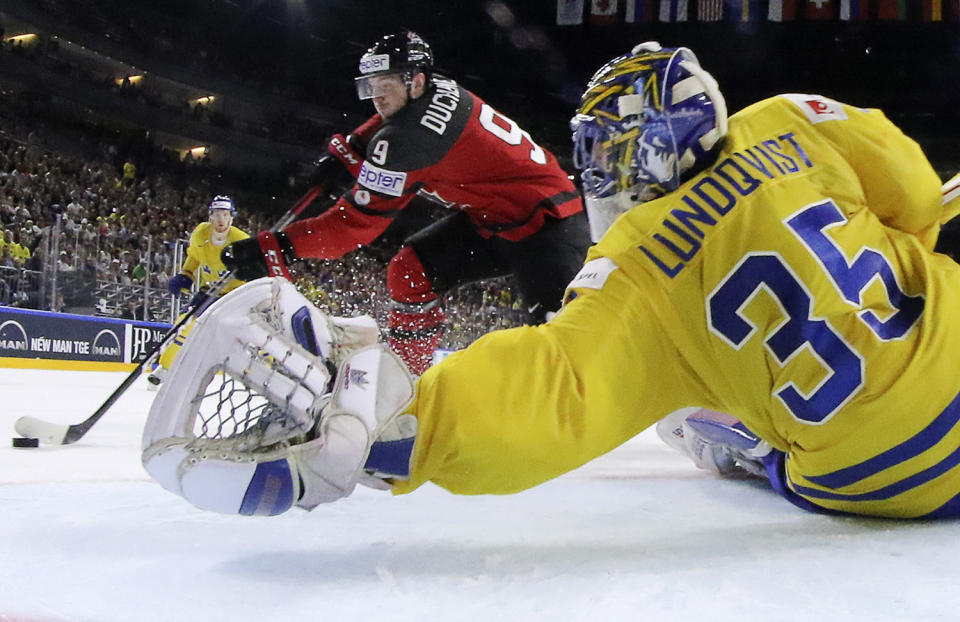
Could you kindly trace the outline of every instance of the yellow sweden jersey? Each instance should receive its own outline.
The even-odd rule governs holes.
[[[568,289],[565,309],[549,324],[492,333],[424,374],[413,409],[420,423],[410,480],[396,485],[404,493],[429,480],[458,493],[506,493],[521,490],[565,472],[617,446],[676,409],[693,405],[731,413],[787,456],[781,467],[788,497],[799,495],[822,508],[864,514],[906,517],[957,513],[950,501],[960,493],[960,373],[954,359],[960,348],[960,265],[932,251],[943,215],[939,180],[919,148],[878,111],[853,108],[819,96],[787,95],[765,100],[734,115],[717,161],[671,194],[625,213],[590,253],[586,265]]]
[[[190,242],[187,252],[187,258],[180,272],[190,275],[201,286],[216,282],[228,272],[221,259],[221,253],[225,245],[242,239],[249,238],[248,234],[237,228],[232,226],[228,232],[226,244],[221,246],[212,243],[211,238],[212,228],[210,222],[205,222],[198,225],[191,235]],[[221,291],[225,294],[243,283],[239,280],[234,279]]]
[[[186,258],[180,272],[190,276],[196,282],[199,277],[199,286],[205,286],[216,282],[228,272],[221,259],[221,253],[226,244],[250,237],[247,233],[231,225],[224,245],[215,245],[211,240],[212,227],[210,222],[205,222],[198,225],[192,232]],[[163,351],[159,359],[159,365],[165,369],[170,369],[175,358],[193,326],[195,318],[186,324]],[[245,282],[232,278],[223,288],[221,295],[233,290]],[[178,323],[183,315],[177,318]]]

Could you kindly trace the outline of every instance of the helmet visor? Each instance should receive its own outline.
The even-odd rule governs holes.
[[[355,78],[355,83],[359,100],[365,100],[380,97],[388,97],[392,95],[401,95],[406,91],[407,83],[404,79],[402,74],[398,73],[387,73],[367,76],[362,76]]]

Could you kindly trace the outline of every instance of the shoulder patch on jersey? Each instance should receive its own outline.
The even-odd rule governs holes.
[[[402,195],[407,176],[407,172],[394,171],[378,167],[365,160],[362,166],[357,180],[359,184],[370,190],[384,194],[389,196],[398,197]]]
[[[807,118],[810,123],[815,124],[826,121],[837,120],[844,120],[848,119],[848,115],[839,102],[819,95],[803,94],[783,94],[782,97],[794,103],[803,113]]]
[[[601,289],[607,279],[612,272],[618,268],[617,264],[612,260],[606,257],[602,257],[586,262],[567,287],[568,290],[578,288],[597,289]]]

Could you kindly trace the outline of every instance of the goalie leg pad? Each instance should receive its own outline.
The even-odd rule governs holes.
[[[665,443],[689,456],[698,468],[723,476],[748,474],[765,477],[763,459],[772,449],[770,445],[760,439],[737,419],[731,415],[706,409],[687,408],[674,412],[657,424],[657,432]]]

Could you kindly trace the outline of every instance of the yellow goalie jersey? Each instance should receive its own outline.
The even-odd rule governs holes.
[[[187,258],[184,262],[181,272],[188,275],[200,286],[211,284],[217,281],[227,273],[227,269],[221,259],[221,252],[226,245],[249,237],[247,233],[236,227],[231,226],[227,234],[226,242],[223,246],[214,244],[211,240],[212,227],[210,222],[203,222],[198,225],[191,234],[190,242],[187,252]],[[234,289],[244,282],[233,279],[223,288],[222,293],[226,293]]]
[[[819,96],[792,94],[761,101],[731,117],[728,134],[716,162],[668,195],[627,212],[612,226],[568,289],[565,308],[548,324],[492,333],[428,371],[421,379],[412,411],[420,421],[410,478],[395,487],[400,494],[429,481],[462,494],[516,492],[557,476],[613,448],[680,407],[698,406],[731,413],[786,456],[781,466],[783,493],[828,510],[896,517],[956,515],[960,490],[960,366],[960,265],[932,251],[943,218],[941,183],[918,146],[877,111],[854,108]]]

